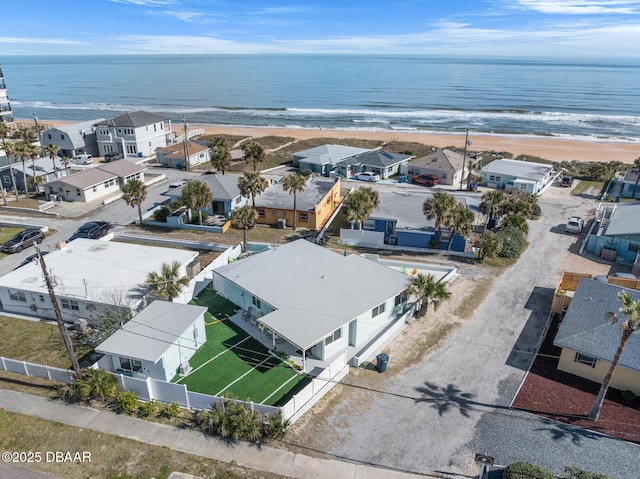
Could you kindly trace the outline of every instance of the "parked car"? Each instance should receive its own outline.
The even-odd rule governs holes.
[[[567,223],[565,227],[565,231],[569,233],[580,234],[584,226],[584,221],[581,217],[573,216],[569,218]]]
[[[14,270],[26,265],[32,262],[38,258],[38,254],[37,253],[29,256],[22,261]],[[41,255],[44,256],[48,254],[48,251],[41,251]]]
[[[429,174],[422,174],[420,175],[415,175],[411,176],[410,180],[412,183],[425,185],[426,186],[434,186],[438,185],[439,181],[439,177],[435,175]]]
[[[574,179],[572,176],[564,176],[561,180],[560,184],[564,187],[570,187],[573,185]]]
[[[367,171],[363,172],[357,173],[353,176],[353,179],[370,182],[376,182],[380,180],[380,176],[377,174],[373,172]]]
[[[178,180],[173,182],[168,185],[170,189],[178,188],[184,185],[189,181],[185,179],[181,179],[183,180]]]
[[[105,153],[104,158],[104,162],[108,163],[109,162],[115,161],[123,159],[123,155],[120,153]]]
[[[97,239],[102,237],[106,235],[111,227],[110,223],[103,221],[95,221],[86,223],[80,227],[68,241],[72,241],[75,239],[80,238]]]
[[[90,164],[93,162],[92,157],[92,155],[88,154],[81,154],[73,157],[72,157],[70,161],[75,164],[81,165],[85,165]]]
[[[25,248],[31,246],[35,243],[41,244],[45,237],[44,233],[40,229],[34,228],[29,228],[17,234],[10,240],[4,243],[0,248],[1,251],[5,253],[14,253],[22,251]]]

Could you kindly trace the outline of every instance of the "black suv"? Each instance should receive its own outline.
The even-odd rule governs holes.
[[[123,159],[123,155],[120,153],[105,153],[104,158],[104,162],[110,162],[119,160]]]
[[[572,176],[564,176],[561,181],[561,186],[566,187],[570,187],[573,185],[574,179]]]
[[[75,239],[80,238],[97,239],[101,237],[106,235],[111,227],[110,223],[103,221],[95,221],[86,223],[80,227],[68,241],[72,241]]]
[[[36,243],[41,244],[45,237],[43,232],[39,229],[31,228],[23,231],[14,236],[12,239],[4,243],[0,248],[1,251],[5,253],[14,253],[22,251],[23,249]]]

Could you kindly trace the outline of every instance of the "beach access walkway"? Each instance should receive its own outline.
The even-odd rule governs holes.
[[[197,431],[174,427],[84,406],[66,403],[61,401],[0,388],[0,407],[8,411],[140,441],[228,463],[234,462],[240,466],[290,477],[309,479],[322,479],[328,477],[335,479],[415,479],[429,476],[405,473],[400,471],[331,459],[319,459],[267,446],[258,446],[240,442],[229,443],[215,438],[209,438]]]

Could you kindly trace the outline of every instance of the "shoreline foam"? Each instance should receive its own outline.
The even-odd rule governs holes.
[[[524,155],[534,156],[555,162],[576,160],[580,162],[597,161],[618,161],[631,165],[640,155],[640,143],[590,140],[561,139],[554,137],[540,137],[475,133],[470,130],[469,139],[472,143],[469,150],[508,152],[515,156]],[[290,128],[234,125],[236,126],[190,123],[190,128],[203,128],[208,135],[224,134],[256,137],[273,136],[284,136],[302,140],[317,138],[328,138],[338,140],[342,138],[378,140],[382,142],[395,140],[421,143],[440,148],[452,146],[460,148],[464,146],[465,133],[439,133],[420,131],[382,130],[355,130],[312,128]],[[41,123],[58,126],[74,123],[67,121],[40,119]],[[32,120],[15,120],[20,123],[30,123]]]

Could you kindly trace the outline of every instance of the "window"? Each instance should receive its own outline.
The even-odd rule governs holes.
[[[79,306],[77,301],[68,299],[69,298],[61,298],[61,307],[64,309],[79,310]]]
[[[342,329],[339,329],[335,331],[334,330],[333,334],[325,338],[325,345],[328,345],[336,341],[342,337]]]
[[[80,189],[76,189],[77,195],[77,196],[81,196],[81,191]]]
[[[45,300],[45,296],[43,294],[39,294],[39,298],[41,302],[44,302]]]
[[[303,222],[307,222],[308,220],[308,214],[306,213],[300,212],[299,215],[299,221]]]
[[[96,305],[91,303],[90,303],[86,304],[86,306],[87,310],[92,311],[96,309]]]
[[[12,300],[18,300],[16,301],[26,302],[26,297],[23,291],[13,291],[9,290],[9,295]]]
[[[403,292],[397,295],[394,299],[394,306],[398,306],[403,303],[407,301],[408,298],[407,291],[403,291]]]
[[[241,200],[242,202],[242,198],[243,197],[239,196],[237,198],[236,196],[235,203],[236,205],[240,204]]]
[[[385,310],[386,303],[383,303],[378,306],[372,309],[372,318],[374,318],[383,313]]]
[[[120,357],[120,366],[122,370],[143,373],[142,362],[138,360]]]
[[[263,218],[265,217],[265,213],[264,209],[257,209],[257,215],[259,218]]]
[[[628,251],[633,252],[638,252],[640,244],[636,243],[630,243],[628,247]]]
[[[498,176],[490,175],[490,181],[501,181],[501,176]]]
[[[65,136],[63,135],[61,135],[61,140],[65,140]]]
[[[252,296],[252,304],[256,306],[256,307],[260,309],[261,307],[261,303],[260,299],[254,296]]]
[[[441,173],[441,177],[443,180],[447,179],[447,173]]]
[[[364,222],[363,229],[375,229],[375,220],[372,220],[368,219]]]
[[[50,141],[52,139],[52,135],[50,134],[47,135],[47,136]]]
[[[9,176],[5,175],[3,175],[3,182],[6,183],[11,183],[11,180]]]
[[[574,359],[574,363],[575,362],[587,365],[591,367],[591,368],[595,368],[597,362],[597,358],[596,358],[576,352]]]

